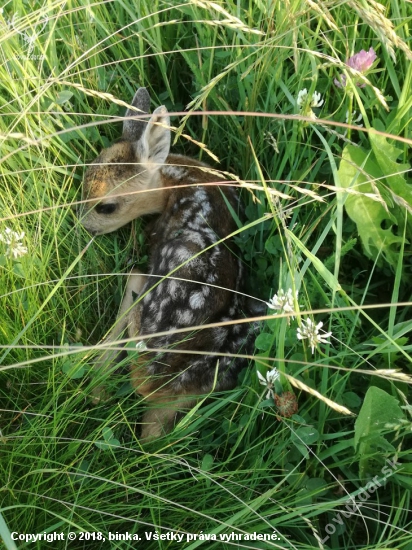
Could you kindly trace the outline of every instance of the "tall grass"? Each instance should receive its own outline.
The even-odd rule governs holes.
[[[30,546],[21,541],[12,542],[10,533],[64,533],[64,541],[54,542],[57,548],[179,548],[412,549],[411,532],[411,363],[410,216],[412,201],[407,171],[411,136],[411,54],[408,44],[412,13],[409,2],[384,0],[383,5],[362,0],[315,2],[309,0],[213,2],[207,0],[76,3],[8,1],[0,15],[0,105],[1,235],[8,228],[21,234],[28,253],[13,259],[0,241],[0,293],[2,308],[0,331],[0,533],[6,548]],[[91,403],[93,353],[114,321],[128,270],[136,263],[144,269],[148,253],[140,223],[92,241],[74,214],[85,165],[120,134],[119,118],[139,85],[149,87],[154,104],[188,114],[171,119],[176,128],[175,151],[201,158],[236,176],[245,207],[244,227],[237,240],[249,273],[249,294],[266,303],[279,289],[298,291],[294,319],[269,309],[260,322],[255,357],[234,391],[212,396],[180,421],[173,433],[144,448],[138,438],[143,401],[131,392],[126,370],[104,379],[110,399],[100,406]],[[284,374],[274,389],[295,392],[300,411],[289,418],[287,408],[277,408],[256,376],[275,366]],[[352,54],[373,47],[379,59],[361,88],[344,63]],[[309,316],[333,335],[313,351],[296,333]],[[298,92],[321,93],[324,105],[313,109],[297,106]],[[202,533],[216,536],[233,533],[244,538],[236,541],[189,539]],[[101,541],[110,532],[140,536],[140,541]],[[377,203],[389,214],[381,222],[367,217]],[[381,245],[368,247],[361,235],[384,235]],[[364,208],[360,224],[348,215],[351,196],[355,211]],[[244,534],[277,534],[269,541],[247,540]],[[338,88],[333,80],[345,72],[352,86]],[[350,177],[343,173],[341,157],[356,170]],[[386,460],[398,461],[386,477],[382,471]],[[186,534],[182,543],[165,538],[172,533]],[[345,507],[349,496],[357,503],[350,514]],[[93,540],[79,540],[82,532],[95,533]],[[343,406],[360,416],[343,415]],[[68,542],[68,532],[76,533],[76,541]],[[46,548],[44,540],[29,547]],[[366,152],[357,165],[354,155]]]

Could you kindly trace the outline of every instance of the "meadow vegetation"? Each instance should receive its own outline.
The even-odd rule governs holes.
[[[410,160],[412,102],[411,3],[400,0],[269,0],[154,0],[94,2],[7,0],[0,9],[0,441],[0,538],[5,548],[83,548],[212,549],[251,548],[412,550],[411,318],[412,236]],[[149,88],[154,107],[164,104],[173,115],[174,151],[205,160],[239,187],[245,211],[236,240],[249,275],[247,291],[264,310],[258,321],[254,355],[234,390],[211,396],[182,418],[172,433],[145,447],[137,438],[144,401],[132,393],[126,368],[104,379],[109,400],[93,405],[90,391],[99,382],[91,371],[97,347],[115,320],[127,273],[134,264],[144,271],[148,255],[142,222],[93,240],[75,217],[85,167],[106,146],[119,137],[125,107],[140,85]],[[11,540],[12,533],[64,533],[65,542]],[[80,532],[138,535],[141,541],[80,539]],[[271,540],[252,539],[252,533],[271,535]],[[68,532],[77,533],[75,541],[67,542]],[[185,535],[180,543],[171,534]],[[128,354],[137,353],[132,342]]]

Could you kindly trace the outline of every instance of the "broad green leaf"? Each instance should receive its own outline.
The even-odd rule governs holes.
[[[212,455],[210,454],[205,454],[202,460],[202,462],[201,469],[204,471],[208,471],[212,468],[214,461],[214,459]]]
[[[73,96],[73,93],[67,90],[63,90],[56,95],[55,102],[60,105],[61,105],[65,103],[70,100]]]
[[[398,253],[403,237],[394,234],[392,228],[401,223],[392,212],[388,209],[380,191],[379,182],[383,176],[380,166],[376,163],[372,154],[359,147],[347,145],[344,149],[340,166],[338,171],[341,187],[354,189],[357,194],[348,194],[345,203],[345,208],[349,216],[356,224],[366,255],[373,260],[379,259],[381,254],[392,267],[396,267],[398,260]],[[375,195],[376,200],[367,195]]]
[[[280,235],[275,235],[271,237],[269,237],[265,243],[265,248],[268,253],[275,255],[279,255],[279,254],[282,250],[283,249],[281,240],[279,236]]]
[[[13,273],[17,276],[21,278],[25,278],[26,276],[23,267],[21,263],[14,263],[13,266]]]
[[[307,459],[309,458],[309,451],[306,445],[303,444],[298,442],[299,441],[293,441],[294,445],[306,460]]]
[[[273,408],[274,404],[274,400],[272,398],[261,400],[258,406],[258,408],[262,409],[267,408]]]
[[[111,447],[120,446],[120,441],[115,438],[114,439],[114,434],[112,429],[107,426],[102,429],[102,433],[104,440],[104,441],[100,440],[96,441],[95,444],[98,448],[102,450],[106,450],[110,448]]]
[[[410,165],[398,163],[397,160],[402,153],[402,150],[389,143],[385,137],[377,134],[371,133],[369,137],[376,160],[381,170],[388,188],[393,192],[388,194],[394,203],[394,211],[395,215],[398,220],[398,224],[402,229],[405,216],[407,216],[407,235],[410,239],[412,233],[412,186],[408,184],[405,178],[405,174],[412,169]]]
[[[266,351],[270,349],[273,343],[274,338],[272,334],[266,333],[262,333],[260,334],[259,334],[255,341],[255,347],[260,350]]]
[[[342,396],[344,405],[345,405],[351,409],[354,409],[360,407],[362,402],[360,397],[355,393],[350,391],[351,392],[345,392]]]
[[[310,445],[318,441],[319,437],[319,433],[314,427],[310,426],[302,426],[304,427],[297,428],[293,434],[291,438],[294,442],[304,443],[302,444]]]
[[[107,450],[110,446],[110,445],[101,440],[97,441],[96,440],[95,445],[96,447],[102,450]]]
[[[397,160],[403,151],[387,141],[387,138],[378,134],[372,133],[369,136],[375,158],[388,184],[392,189],[393,191],[397,192],[408,200],[409,204],[412,204],[412,186],[406,183],[405,174],[411,169],[410,165],[397,162]]]
[[[102,430],[102,434],[105,441],[108,442],[112,439],[113,439],[114,434],[112,429],[106,426]]]
[[[69,378],[74,380],[81,378],[85,375],[86,370],[85,366],[78,362],[72,355],[68,354],[67,356],[63,357],[62,362],[62,370]],[[74,344],[70,346],[68,343],[64,343],[61,349],[61,352],[68,352],[75,347],[79,347],[83,344],[80,343]]]
[[[327,493],[328,488],[328,484],[325,479],[319,478],[312,478],[307,481],[306,486],[306,490],[316,492],[316,496],[321,496]]]
[[[376,460],[376,456],[383,449],[389,451],[393,451],[392,445],[387,441],[382,433],[385,429],[386,424],[396,424],[404,419],[404,415],[396,399],[378,387],[372,386],[368,390],[365,396],[364,402],[355,423],[354,448],[359,458],[359,467],[361,479],[365,479],[367,474],[372,471],[372,462]]]
[[[69,358],[68,360],[64,361],[62,365],[62,371],[69,376],[70,379],[74,380],[82,378],[85,374],[85,368],[81,364],[77,364],[73,363]]]

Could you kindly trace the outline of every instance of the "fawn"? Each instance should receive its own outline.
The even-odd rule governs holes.
[[[142,439],[153,439],[172,430],[178,410],[193,407],[200,395],[235,387],[240,370],[248,363],[235,355],[249,350],[249,328],[245,322],[177,333],[176,329],[243,319],[244,297],[238,292],[242,284],[242,265],[230,240],[220,241],[236,231],[237,227],[228,205],[235,211],[239,211],[239,201],[236,192],[203,163],[184,156],[170,154],[170,121],[166,108],[162,106],[155,109],[149,120],[132,118],[139,113],[129,108],[125,114],[122,137],[98,156],[86,170],[83,187],[82,225],[94,236],[112,232],[136,218],[150,214],[158,215],[151,227],[149,238],[150,256],[147,275],[134,269],[129,276],[117,321],[106,341],[114,344],[125,331],[129,338],[152,335],[144,339],[147,349],[130,365],[132,383],[137,393],[144,397],[151,406],[143,417]],[[146,88],[138,88],[131,105],[142,113],[149,114],[150,98]],[[117,355],[109,350],[103,353],[97,363],[96,368],[108,368]],[[160,348],[162,352],[153,352],[149,348]],[[156,336],[160,331],[168,334]]]

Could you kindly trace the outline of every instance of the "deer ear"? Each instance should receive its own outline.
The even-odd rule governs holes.
[[[163,164],[169,154],[171,138],[170,131],[170,118],[166,107],[160,105],[153,113],[140,139],[136,145],[137,152],[142,162],[147,162],[159,165]]]
[[[141,114],[148,114],[150,109],[150,97],[146,88],[142,87],[137,90],[131,104],[135,109],[128,108],[125,114],[125,119],[123,123],[123,128],[122,139],[129,141],[138,141],[144,131],[147,124],[147,121],[143,119],[132,119],[128,120],[128,118]]]

